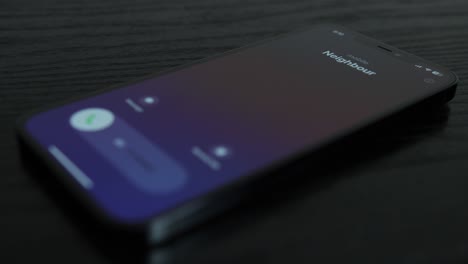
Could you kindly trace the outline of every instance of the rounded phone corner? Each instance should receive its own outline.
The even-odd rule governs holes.
[[[143,233],[147,225],[152,218],[136,220],[126,219],[113,214],[103,209],[93,200],[82,186],[71,177],[67,171],[48,153],[47,149],[40,145],[32,136],[28,131],[28,123],[39,113],[35,112],[22,115],[16,119],[14,127],[16,136],[18,143],[19,153],[22,166],[30,178],[45,188],[49,195],[55,200],[66,200],[71,205],[69,209],[73,211],[85,211],[88,213],[80,214],[88,217],[93,221],[85,221],[95,224],[104,230],[111,230],[131,234]],[[76,212],[70,212],[71,215],[77,215]],[[62,201],[56,201],[61,205]]]
[[[451,87],[456,88],[460,80],[458,76],[455,72],[451,71],[449,71],[449,72],[453,78],[452,79],[451,83],[448,85]]]

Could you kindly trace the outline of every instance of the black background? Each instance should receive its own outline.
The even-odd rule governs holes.
[[[98,230],[89,228],[79,214],[64,213],[68,203],[42,184],[23,169],[14,135],[14,124],[18,116],[32,109],[186,63],[285,32],[322,22],[331,22],[344,25],[410,52],[448,67],[457,73],[461,80],[456,97],[446,107],[424,111],[410,117],[403,124],[388,127],[387,132],[375,134],[365,147],[352,149],[355,155],[342,155],[325,165],[345,168],[329,175],[326,185],[307,181],[299,188],[291,187],[288,192],[267,192],[261,200],[227,214],[175,241],[145,254],[150,261],[165,263],[177,262],[230,263],[260,262],[279,263],[330,263],[343,262],[376,263],[436,263],[467,262],[468,248],[467,170],[468,166],[468,98],[464,81],[468,73],[468,2],[464,1],[289,1],[221,1],[209,0],[187,1],[48,1],[0,2],[0,5],[0,241],[0,262],[5,263],[45,262],[63,263],[138,262],[143,253],[116,245],[117,238],[107,242],[94,236]],[[318,177],[314,171],[307,171],[308,178]]]

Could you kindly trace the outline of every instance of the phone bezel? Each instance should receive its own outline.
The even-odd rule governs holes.
[[[430,95],[418,101],[413,102],[402,108],[389,114],[385,113],[379,120],[384,119],[429,98],[438,97],[445,97],[447,102],[453,97],[458,80],[458,77],[452,72],[444,67],[418,57],[400,50],[389,45],[338,25],[325,24],[289,32],[222,53],[156,73],[147,75],[138,79],[104,88],[94,92],[68,99],[50,106],[40,108],[22,116],[18,121],[16,128],[20,139],[25,143],[25,145],[51,169],[59,180],[83,203],[86,208],[90,209],[95,216],[103,221],[117,228],[123,228],[136,231],[146,231],[149,225],[159,218],[166,216],[178,211],[191,204],[203,202],[209,206],[214,201],[220,200],[219,197],[227,194],[231,195],[232,190],[242,191],[252,183],[264,178],[263,176],[278,169],[286,166],[290,163],[308,155],[313,150],[307,146],[296,153],[280,161],[263,168],[261,168],[208,192],[201,196],[192,199],[167,210],[158,213],[138,223],[135,222],[129,223],[113,217],[102,209],[92,199],[84,188],[76,182],[62,166],[37,142],[33,138],[27,131],[25,126],[29,119],[42,112],[86,98],[90,97],[129,85],[160,76],[199,64],[271,41],[282,38],[301,32],[311,30],[318,27],[323,27],[333,29],[338,28],[357,37],[362,38],[375,44],[376,49],[378,45],[384,45],[405,54],[410,55],[418,60],[434,67],[441,68],[453,75],[453,82]],[[361,127],[357,127],[351,131],[346,131],[343,135],[351,134],[368,126],[376,121],[373,120]],[[320,147],[328,144],[331,142],[325,142]],[[344,137],[340,133],[336,138]]]

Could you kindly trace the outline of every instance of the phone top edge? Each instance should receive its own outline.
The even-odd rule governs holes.
[[[36,107],[20,115],[16,121],[16,125],[24,125],[28,119],[35,115],[48,110],[52,108],[60,106],[96,95],[143,81],[160,76],[199,64],[227,55],[274,40],[289,36],[295,34],[308,31],[317,28],[327,28],[331,29],[335,28],[339,28],[353,34],[354,35],[371,41],[375,44],[383,44],[401,52],[409,55],[429,64],[439,67],[450,73],[453,77],[453,82],[458,82],[459,80],[458,76],[451,70],[447,67],[427,60],[411,53],[406,52],[394,46],[363,34],[356,30],[344,26],[342,25],[329,22],[306,26],[290,31],[277,34],[277,35],[246,44],[233,49],[228,50],[186,63],[159,71],[143,75],[142,77],[133,78],[128,81],[111,85],[91,91],[81,95],[77,95],[70,98],[60,100],[55,103],[48,104],[44,106]]]

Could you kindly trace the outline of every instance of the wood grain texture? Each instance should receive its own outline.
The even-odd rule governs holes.
[[[20,162],[13,127],[18,116],[38,107],[199,59],[285,32],[317,23],[330,22],[341,24],[448,67],[457,73],[461,80],[456,97],[451,101],[445,114],[436,111],[428,118],[416,118],[405,128],[395,128],[395,134],[376,141],[375,152],[382,145],[394,144],[399,146],[344,173],[347,177],[341,177],[326,188],[302,193],[299,197],[285,201],[273,193],[260,208],[252,206],[223,218],[166,247],[148,252],[149,261],[161,263],[247,263],[330,263],[343,262],[376,263],[460,263],[468,261],[468,194],[468,88],[464,81],[468,78],[468,2],[463,0],[386,1],[290,0],[222,1],[210,0],[188,1],[112,0],[46,1],[3,1],[0,5],[0,206],[0,262],[5,263],[101,263],[117,261],[94,245],[28,175]],[[129,255],[122,262],[132,262],[133,256]]]

